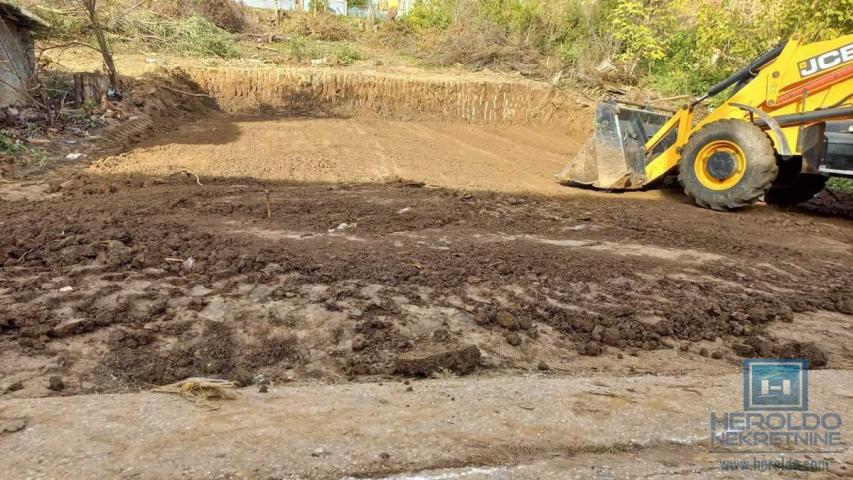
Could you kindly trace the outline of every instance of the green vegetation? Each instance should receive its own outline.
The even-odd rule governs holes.
[[[194,15],[187,18],[170,21],[165,21],[146,23],[140,23],[140,32],[147,43],[152,43],[161,50],[172,51],[179,54],[207,57],[231,58],[239,56],[233,41],[228,32],[202,17]]]
[[[43,165],[48,157],[47,153],[38,148],[27,145],[21,141],[10,131],[5,130],[0,130],[0,160],[5,162],[10,160],[14,163],[33,165]]]
[[[458,36],[460,28],[492,33],[497,28],[515,46],[531,49],[545,58],[555,57],[581,77],[598,77],[597,67],[606,61],[616,69],[620,80],[638,82],[668,93],[698,93],[797,31],[811,39],[824,39],[853,31],[853,3],[849,0],[727,0],[718,1],[685,0],[418,0],[406,21],[420,34],[450,32]]]
[[[828,38],[853,31],[853,0],[417,0],[408,14],[399,21],[372,24],[368,21],[333,16],[320,12],[292,13],[274,20],[272,12],[244,8],[231,0],[98,0],[98,18],[115,48],[170,52],[189,56],[231,58],[250,55],[272,61],[295,61],[301,63],[324,58],[330,63],[349,65],[365,58],[365,51],[384,50],[401,58],[408,57],[429,65],[462,65],[475,69],[488,68],[550,78],[560,72],[563,80],[615,85],[631,84],[660,91],[666,95],[697,94],[797,31],[812,39]],[[54,25],[49,35],[56,40],[93,42],[90,25],[75,0],[21,0]],[[248,34],[252,39],[274,34],[288,39],[260,49],[250,42],[234,38],[234,33]],[[367,0],[347,0],[351,7],[367,6]],[[283,52],[279,60],[258,50]],[[323,11],[324,1],[318,0],[311,4]]]
[[[229,58],[238,56],[230,32],[242,29],[245,21],[242,9],[230,0],[203,1],[199,0],[152,0],[145,2],[129,2],[122,0],[97,0],[96,5],[97,18],[113,48],[128,45],[135,47],[144,46],[147,50],[156,49],[186,55]],[[92,24],[78,0],[24,1],[23,3],[52,25],[50,29],[41,33],[41,39],[46,45],[63,43],[96,45]]]
[[[348,45],[341,45],[335,53],[336,60],[338,65],[350,65],[356,61],[362,59],[362,55],[360,51]]]
[[[844,192],[848,194],[853,195],[853,179],[842,178],[838,177],[834,177],[829,179],[827,183],[827,188],[837,191]]]

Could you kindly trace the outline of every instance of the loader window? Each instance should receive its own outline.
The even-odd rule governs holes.
[[[649,163],[676,143],[677,139],[679,124],[676,124],[670,128],[664,136],[651,148],[646,156],[646,163]]]

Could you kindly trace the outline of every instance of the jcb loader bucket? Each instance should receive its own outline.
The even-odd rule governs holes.
[[[611,101],[599,103],[596,109],[594,128],[594,133],[574,159],[570,161],[558,176],[559,182],[568,185],[607,190],[617,190],[640,189],[645,183],[644,170],[646,162],[644,150],[645,143],[670,119],[667,115],[643,109],[626,107]]]

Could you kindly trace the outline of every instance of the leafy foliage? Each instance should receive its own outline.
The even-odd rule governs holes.
[[[699,93],[768,49],[799,31],[807,40],[826,39],[853,32],[853,0],[418,0],[406,20],[416,31],[451,32],[458,36],[460,28],[475,28],[492,33],[496,25],[507,36],[547,57],[555,57],[573,69],[591,72],[604,60],[614,64],[629,77],[671,93]]]
[[[140,28],[147,41],[164,50],[170,50],[180,54],[227,58],[237,57],[237,52],[229,33],[202,17],[194,15],[188,18],[177,20],[141,23]]]

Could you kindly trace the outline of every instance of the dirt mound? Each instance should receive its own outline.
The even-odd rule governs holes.
[[[812,250],[815,241],[850,241],[849,227],[798,225],[788,214],[767,209],[735,218],[672,203],[587,199],[556,200],[418,188],[416,184],[359,186],[261,185],[251,182],[205,182],[203,187],[182,178],[105,181],[81,176],[56,187],[61,196],[37,202],[0,202],[6,233],[0,240],[0,345],[5,353],[1,374],[27,384],[22,394],[49,394],[47,376],[62,376],[66,393],[122,390],[167,383],[188,375],[222,376],[242,382],[405,374],[426,375],[435,370],[468,374],[478,357],[459,345],[477,345],[480,368],[535,368],[542,360],[559,371],[606,367],[622,371],[615,353],[641,356],[635,368],[666,358],[659,368],[686,368],[671,355],[708,355],[723,365],[751,353],[807,356],[819,367],[821,351],[813,345],[787,345],[774,337],[771,325],[793,321],[796,313],[816,310],[841,311],[852,294],[849,253]],[[267,220],[264,187],[270,191],[272,217]],[[712,245],[714,255],[701,254]]]

